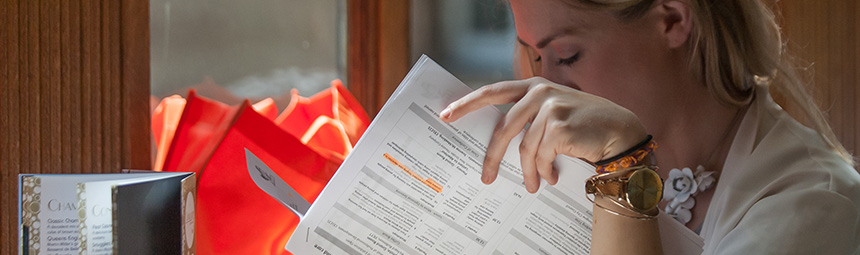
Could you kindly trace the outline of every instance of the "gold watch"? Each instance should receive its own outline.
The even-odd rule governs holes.
[[[663,181],[653,168],[646,166],[634,166],[607,173],[597,175],[593,176],[587,180],[585,185],[586,193],[591,195],[607,197],[611,201],[620,206],[630,210],[642,216],[631,216],[619,213],[596,204],[594,204],[615,214],[642,219],[648,219],[656,217],[658,212],[657,207],[662,198],[663,185]],[[593,201],[590,196],[589,199]]]

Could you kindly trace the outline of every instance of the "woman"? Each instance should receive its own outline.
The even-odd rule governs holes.
[[[661,177],[666,180],[664,200],[659,207],[705,238],[705,254],[843,254],[860,252],[860,177],[853,167],[853,159],[839,143],[818,109],[811,101],[785,58],[773,14],[759,0],[510,0],[517,31],[523,75],[540,77],[487,85],[449,105],[440,115],[444,121],[454,121],[485,105],[517,102],[499,123],[487,151],[482,178],[485,183],[493,182],[506,146],[515,135],[526,129],[520,148],[526,190],[535,193],[542,178],[554,185],[558,174],[551,164],[557,153],[599,162],[640,147],[650,133],[660,145],[653,153],[654,162],[638,161],[634,164],[655,164]],[[640,212],[610,202],[600,195],[595,200],[592,252],[614,254],[658,254],[662,250],[656,220],[638,220]],[[804,127],[772,101],[768,89],[781,93],[801,110],[796,117],[805,120],[810,128]]]

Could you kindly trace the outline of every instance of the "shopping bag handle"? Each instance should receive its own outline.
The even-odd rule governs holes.
[[[323,125],[331,125],[337,128],[340,133],[342,141],[343,139],[344,148],[347,153],[348,154],[353,148],[342,122],[324,115],[322,115],[317,117],[314,121],[302,136],[300,140],[303,144],[307,144],[316,134]]]

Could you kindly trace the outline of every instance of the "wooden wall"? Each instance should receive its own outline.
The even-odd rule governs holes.
[[[814,95],[819,104],[828,114],[831,125],[845,147],[856,156],[860,153],[860,104],[859,74],[860,70],[860,22],[860,3],[856,0],[834,0],[822,1],[782,0],[777,2],[782,12],[783,33],[788,41],[789,49],[809,66]]]
[[[349,0],[347,6],[348,23],[347,28],[347,62],[348,70],[347,84],[354,95],[372,118],[381,108],[408,72],[411,66],[409,31],[410,1],[406,0]]]
[[[17,174],[22,173],[94,173],[117,172],[123,168],[150,169],[149,100],[149,64],[148,1],[121,0],[0,0],[0,254],[17,254]]]

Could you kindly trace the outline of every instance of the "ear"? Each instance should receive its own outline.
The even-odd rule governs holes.
[[[682,0],[666,0],[662,1],[658,1],[657,9],[660,14],[661,20],[660,19],[661,30],[667,40],[668,46],[671,48],[676,48],[684,46],[686,44],[690,37],[693,25],[690,5],[688,1]]]

